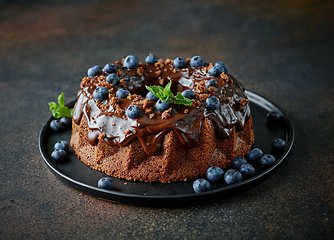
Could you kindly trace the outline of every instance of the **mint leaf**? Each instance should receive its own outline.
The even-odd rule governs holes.
[[[165,87],[165,88],[161,86],[145,86],[147,90],[148,90],[151,92],[158,98],[162,101],[164,101],[164,102],[168,100],[175,103],[176,104],[181,104],[185,105],[190,106],[193,104],[192,100],[189,99],[185,97],[180,93],[176,93],[178,94],[174,97],[173,93],[171,92],[171,88],[172,82],[170,79],[170,81]]]
[[[71,108],[71,109],[66,106],[64,106],[64,95],[62,92],[58,97],[58,104],[54,102],[49,102],[48,105],[50,106],[50,110],[52,113],[53,117],[58,118],[64,117],[68,117],[72,118],[73,114],[73,108]]]
[[[60,107],[56,104],[58,103],[52,102],[47,103],[49,104],[50,108],[51,111],[57,109],[55,108]]]
[[[185,97],[180,93],[178,92],[176,96],[175,97],[174,103],[177,104],[181,104],[185,105],[190,106],[194,103],[193,102],[192,100]]]
[[[165,100],[161,99],[163,101],[170,100],[168,101],[173,101],[174,97],[173,93],[171,91],[171,86],[172,82],[170,79],[170,82],[165,86],[163,94]]]
[[[58,97],[58,102],[59,106],[64,106],[64,96],[63,91]]]
[[[161,98],[158,96],[162,95],[159,93],[164,91],[164,87],[160,86],[146,86],[145,84],[146,89],[153,93],[156,97]]]
[[[147,90],[148,90],[154,94],[155,96],[163,101],[169,100],[172,101],[174,97],[174,96],[170,90],[171,84],[171,82],[167,84],[165,88],[161,86],[145,86]]]

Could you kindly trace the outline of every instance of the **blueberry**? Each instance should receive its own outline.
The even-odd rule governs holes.
[[[204,179],[198,179],[194,181],[193,186],[193,190],[197,193],[205,192],[209,190],[210,190],[210,185],[209,181],[208,181]]]
[[[54,150],[61,149],[65,151],[66,152],[70,151],[69,150],[69,146],[70,147],[68,142],[64,140],[61,140],[57,142],[54,144]]]
[[[259,163],[264,167],[268,167],[272,165],[272,164],[276,162],[276,160],[274,156],[270,154],[265,154],[260,158]]]
[[[232,164],[234,168],[239,169],[240,169],[240,166],[245,163],[247,163],[247,160],[243,157],[237,157],[233,160]]]
[[[116,93],[116,97],[121,98],[127,98],[127,96],[131,93],[126,89],[118,89]]]
[[[166,100],[165,102],[160,99],[156,102],[156,108],[159,112],[163,112],[169,108],[170,104],[169,100]]]
[[[251,162],[254,162],[258,160],[263,156],[263,152],[262,150],[258,148],[255,148],[253,149],[247,153],[246,158],[245,156],[246,160],[247,160]]]
[[[145,59],[145,62],[149,64],[154,64],[158,61],[158,57],[150,53]]]
[[[101,178],[98,182],[98,187],[101,188],[111,190],[113,186],[112,180],[108,177],[105,177]]]
[[[248,177],[250,177],[254,175],[255,173],[255,169],[252,165],[248,163],[245,163],[241,165],[240,168],[240,172],[243,176]]]
[[[114,64],[110,63],[108,63],[104,66],[103,71],[108,74],[112,73],[116,73],[117,72],[117,68]]]
[[[206,174],[207,179],[213,182],[215,182],[223,178],[224,174],[224,172],[221,168],[217,167],[211,167],[207,169]]]
[[[174,59],[173,64],[175,68],[183,68],[187,66],[186,60],[185,59],[181,57],[178,57]]]
[[[279,113],[272,111],[273,112],[268,112],[267,114],[267,118],[268,122],[272,123],[279,122],[280,118],[281,120],[281,115]]]
[[[195,94],[192,90],[188,89],[186,90],[185,90],[180,94],[189,99],[194,99],[195,98]]]
[[[234,169],[231,169],[229,170],[225,173],[224,178],[227,184],[229,184],[229,185],[238,183],[242,181],[242,175],[239,171]]]
[[[102,72],[102,68],[98,65],[96,65],[88,69],[87,74],[90,78],[92,78],[96,76],[101,74]]]
[[[106,81],[114,86],[115,86],[119,85],[120,81],[120,77],[115,73],[113,73],[109,74],[106,78]]]
[[[203,61],[202,57],[198,56],[193,56],[195,57],[192,57],[190,61],[190,65],[192,68],[196,68],[200,67],[204,65],[204,59]]]
[[[219,61],[220,62],[216,62],[214,65],[214,68],[215,66],[218,70],[219,74],[224,73],[222,72],[228,73],[228,68],[223,62]]]
[[[220,106],[220,102],[218,98],[214,96],[211,96],[207,98],[205,102],[205,104],[206,108],[210,110],[214,110],[218,108]]]
[[[51,158],[56,161],[58,162],[64,160],[67,154],[66,151],[65,151],[61,149],[58,149],[54,150],[51,154]]]
[[[146,95],[146,98],[150,101],[157,101],[160,99],[156,97],[152,92],[148,92]]]
[[[142,112],[140,108],[136,105],[131,105],[126,109],[125,113],[127,116],[128,117],[132,119],[135,119],[141,116]]]
[[[279,138],[275,138],[272,142],[271,145],[274,150],[283,150],[285,148],[286,144],[286,143],[283,139]]]
[[[64,126],[63,125],[59,119],[55,119],[51,121],[50,124],[50,128],[54,131],[58,132],[62,130],[63,130]]]
[[[211,67],[209,70],[209,72],[210,76],[214,77],[218,77],[220,75],[219,70],[219,69],[215,67]]]
[[[209,88],[210,86],[217,87],[218,85],[217,80],[215,79],[210,79],[210,80],[206,82],[206,88]]]
[[[126,67],[128,69],[134,69],[138,68],[139,64],[139,61],[137,57],[133,55],[129,55],[124,59],[123,66]]]
[[[71,127],[72,123],[72,118],[68,117],[62,117],[60,120],[60,121],[63,125],[65,127]]]
[[[93,95],[94,99],[97,100],[102,101],[108,98],[109,92],[109,90],[105,87],[98,87],[94,90]]]

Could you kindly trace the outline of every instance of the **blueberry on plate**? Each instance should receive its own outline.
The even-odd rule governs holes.
[[[105,87],[98,87],[94,90],[93,95],[94,99],[100,101],[102,101],[108,98],[109,92],[109,90]]]
[[[268,167],[270,166],[276,162],[276,158],[273,155],[269,154],[265,154],[260,158],[259,163],[264,167]]]
[[[209,181],[208,181],[204,179],[198,179],[194,181],[193,186],[193,190],[197,193],[205,192],[211,189],[209,188],[211,187]]]
[[[188,65],[187,64],[185,59],[181,57],[178,57],[174,59],[173,64],[175,68],[184,68]]]
[[[205,104],[206,108],[210,110],[214,110],[218,108],[220,106],[220,102],[218,98],[214,96],[211,96],[207,98],[205,102]]]
[[[113,186],[112,180],[108,177],[105,177],[101,178],[98,182],[98,188],[102,188],[104,189],[111,190]]]
[[[275,138],[272,142],[271,145],[274,150],[283,150],[285,148],[286,144],[286,143],[283,139],[279,138]]]
[[[145,59],[145,62],[149,64],[154,64],[158,61],[158,57],[150,53]]]
[[[117,71],[117,67],[112,63],[108,63],[104,66],[103,71],[108,74],[112,73],[116,73]]]
[[[252,165],[248,163],[245,163],[240,166],[240,170],[239,170],[242,175],[246,177],[250,177],[254,175],[255,173],[255,169]]]
[[[141,108],[140,110],[139,106],[135,105],[130,105],[126,110],[125,112],[126,116],[132,119],[135,119],[140,117],[142,113]]]
[[[220,62],[216,62],[214,65],[214,68],[215,66],[218,70],[219,74],[224,73],[222,72],[228,73],[228,68],[223,62],[219,61]]]
[[[207,88],[211,87],[209,86],[216,87],[218,86],[218,84],[216,79],[209,79],[211,80],[207,81],[205,85],[206,85],[206,89]]]
[[[281,118],[281,115],[279,113],[272,111],[273,112],[268,112],[266,117],[267,117],[268,122],[273,123],[279,122]]]
[[[51,121],[50,124],[50,128],[54,131],[58,132],[62,130],[63,130],[64,126],[63,125],[59,119],[55,119]]]
[[[215,182],[221,180],[224,176],[224,171],[220,168],[215,166],[213,167],[208,168],[206,172],[206,176],[209,181]]]
[[[127,96],[131,93],[126,89],[118,89],[116,93],[116,97],[121,98],[127,98]]]
[[[64,127],[71,127],[72,123],[72,118],[68,117],[63,117],[61,118],[60,119],[61,124],[62,123]]]
[[[203,61],[202,57],[198,56],[193,56],[195,57],[192,57],[190,61],[190,65],[192,68],[196,68],[200,67],[204,65],[204,59]]]
[[[106,82],[107,82],[113,85],[114,86],[116,86],[120,84],[120,78],[116,73],[113,73],[109,74],[106,78]]]
[[[57,142],[54,144],[54,150],[61,149],[65,151],[66,152],[70,151],[69,150],[69,146],[70,147],[68,142],[64,140],[61,140]]]
[[[255,148],[253,149],[247,153],[246,157],[245,155],[246,160],[251,161],[249,162],[254,162],[258,160],[263,156],[263,152],[262,150],[258,148]]]
[[[101,74],[102,72],[102,68],[98,65],[96,65],[88,69],[87,74],[90,78],[92,78],[96,76]]]
[[[51,158],[56,161],[59,162],[65,159],[65,158],[67,154],[65,150],[61,149],[58,149],[54,150],[51,154]]]
[[[146,98],[150,101],[154,101],[155,102],[159,100],[160,99],[156,97],[152,92],[148,92],[146,95]]]
[[[128,69],[134,69],[138,68],[139,65],[139,61],[137,57],[133,55],[129,55],[124,59],[123,64],[123,66],[127,68]]]
[[[170,105],[170,104],[169,100],[163,101],[160,99],[156,102],[156,106],[155,106],[157,110],[157,111],[162,112],[163,112],[168,109],[169,109]]]
[[[195,94],[192,90],[188,89],[183,91],[182,90],[181,95],[189,99],[194,99],[195,98]]]
[[[219,69],[215,67],[211,67],[209,70],[209,72],[210,76],[214,77],[218,77],[220,75],[219,70]]]
[[[232,184],[240,183],[242,180],[242,175],[239,171],[234,169],[231,169],[229,170],[225,173],[224,178],[227,184],[231,185]]]
[[[233,161],[232,163],[233,167],[239,170],[241,165],[248,162],[247,161],[244,157],[236,157]]]

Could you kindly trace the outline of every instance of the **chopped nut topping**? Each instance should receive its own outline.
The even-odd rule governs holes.
[[[171,59],[167,58],[165,62],[165,65],[167,65],[171,63],[173,61]]]
[[[119,68],[117,71],[117,75],[120,77],[124,74],[122,72]]]
[[[124,132],[125,135],[127,135],[132,132],[131,131],[130,129],[126,129]]]
[[[143,76],[144,75],[144,71],[143,67],[138,67],[137,72],[137,73],[139,76]]]
[[[206,91],[206,89],[205,82],[203,81],[197,84],[195,90],[196,88],[196,92],[200,93],[199,94],[207,92]]]
[[[167,119],[171,117],[172,108],[168,108],[170,109],[164,111],[161,116],[161,119]]]
[[[158,71],[158,69],[161,69],[165,66],[164,63],[163,59],[159,59],[155,64],[155,65]]]

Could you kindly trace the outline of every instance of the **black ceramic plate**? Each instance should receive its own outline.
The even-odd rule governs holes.
[[[294,131],[292,123],[284,113],[279,108],[269,101],[262,97],[247,90],[247,95],[250,101],[250,105],[253,119],[255,135],[255,140],[254,147],[258,147],[262,149],[264,153],[268,153],[273,154],[276,158],[276,163],[270,167],[266,169],[257,164],[253,164],[256,170],[255,176],[245,179],[240,183],[232,185],[228,185],[223,181],[216,183],[211,183],[211,191],[200,193],[195,193],[192,188],[193,180],[168,184],[136,182],[128,181],[122,179],[112,178],[113,184],[113,190],[105,190],[97,187],[98,180],[106,175],[103,173],[92,169],[81,162],[71,150],[68,159],[61,163],[56,162],[50,158],[55,142],[62,140],[70,141],[71,129],[58,133],[52,131],[49,126],[52,117],[47,121],[40,132],[39,143],[40,150],[45,162],[53,173],[61,180],[67,184],[81,191],[97,197],[109,200],[131,204],[153,206],[166,206],[186,204],[195,204],[204,201],[209,201],[226,196],[233,191],[238,191],[247,186],[253,185],[261,181],[281,165],[291,149],[294,141]],[[278,137],[284,139],[287,145],[284,151],[278,152],[273,151],[271,144],[272,140]],[[268,123],[266,116],[269,111],[274,111],[282,115],[282,119],[279,123],[273,124]],[[74,107],[75,100],[67,106]]]

